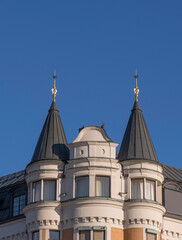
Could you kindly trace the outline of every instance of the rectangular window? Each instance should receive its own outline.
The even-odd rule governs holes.
[[[32,235],[32,240],[39,240],[39,231],[35,231],[37,232],[33,232]]]
[[[88,230],[83,230],[79,231],[79,240],[90,240],[90,231]]]
[[[59,240],[60,239],[60,235],[59,231],[50,230],[49,233],[49,239],[54,240]]]
[[[13,198],[13,216],[17,216],[23,214],[23,213],[22,211],[25,206],[26,202],[26,198],[25,194],[23,195],[21,195]]]
[[[109,177],[101,176],[96,176],[96,196],[105,197],[109,197],[110,195],[110,179]]]
[[[74,180],[76,180],[76,197],[85,197],[89,196],[89,180],[88,176],[84,177],[78,177]]]
[[[147,233],[146,240],[157,240],[157,235],[152,233]]]
[[[34,182],[33,185],[33,202],[36,202],[41,200],[41,181],[36,181],[38,182]]]
[[[147,180],[146,181],[146,189],[145,198],[149,200],[153,200],[154,202],[155,198],[155,181]]]
[[[132,199],[143,199],[143,195],[144,197],[143,193],[144,189],[143,179],[132,179]]]
[[[50,201],[55,201],[56,199],[56,181],[54,180],[44,180],[43,185],[44,183],[43,192],[43,200]]]
[[[93,233],[93,240],[105,240],[105,231],[103,230],[94,230]]]

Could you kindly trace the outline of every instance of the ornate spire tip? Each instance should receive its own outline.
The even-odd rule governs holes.
[[[137,85],[137,81],[138,77],[137,70],[136,73],[134,77],[135,79],[135,86],[134,90],[135,96],[135,101],[138,101],[139,89]]]
[[[56,95],[57,91],[56,86],[56,80],[57,76],[56,75],[56,71],[54,71],[53,79],[54,81],[54,85],[52,89],[53,101],[54,103],[56,100]]]

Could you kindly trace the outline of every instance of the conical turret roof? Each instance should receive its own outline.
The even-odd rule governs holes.
[[[69,157],[69,150],[67,146],[67,140],[64,131],[62,123],[60,118],[58,109],[55,101],[53,101],[50,108],[45,122],[39,138],[32,158],[31,163],[34,162],[42,160],[62,160],[64,163]]]
[[[158,162],[158,160],[152,141],[146,124],[141,110],[140,108],[137,100],[136,99],[128,122],[128,123],[124,136],[120,149],[119,153],[118,158],[120,161],[129,160],[146,160]]]

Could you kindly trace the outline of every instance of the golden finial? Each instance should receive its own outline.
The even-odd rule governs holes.
[[[137,81],[138,75],[136,70],[136,73],[134,77],[135,79],[135,86],[134,90],[135,96],[135,101],[138,101],[139,89],[137,85]]]
[[[56,88],[56,79],[57,75],[56,77],[56,71],[54,71],[53,80],[54,78],[54,87],[52,89],[53,98],[53,102],[57,101],[56,100],[55,98],[56,98],[57,89]]]

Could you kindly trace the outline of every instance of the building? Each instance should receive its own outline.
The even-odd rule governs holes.
[[[163,165],[159,162],[138,102],[138,89],[136,80],[135,95],[135,100],[118,155],[116,151],[117,143],[112,142],[103,127],[91,126],[80,129],[78,136],[72,143],[68,145],[55,100],[57,89],[53,87],[53,100],[35,149],[32,159],[25,170],[0,178],[0,240],[46,240],[50,239],[61,240],[173,240],[182,239],[182,170],[172,167]]]

